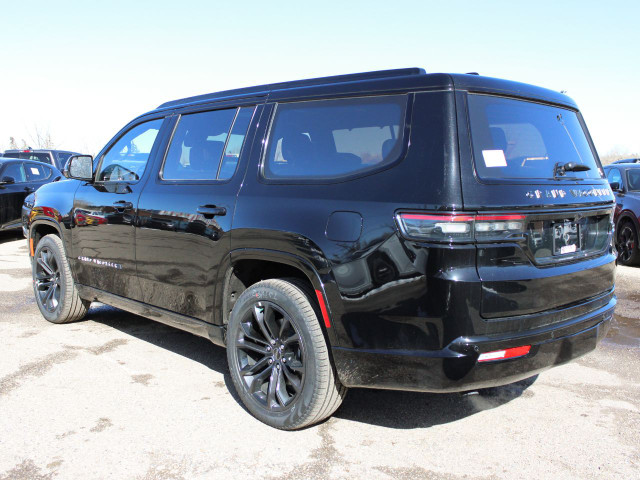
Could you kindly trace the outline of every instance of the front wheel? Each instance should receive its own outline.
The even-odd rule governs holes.
[[[625,220],[618,226],[617,233],[617,246],[619,253],[618,260],[624,265],[632,266],[640,264],[640,253],[638,243],[638,235],[634,225],[631,221]]]
[[[63,241],[57,235],[49,234],[42,238],[37,245],[32,262],[32,272],[34,292],[37,304],[43,316],[50,322],[60,324],[82,319],[86,315],[90,302],[81,299],[78,294],[64,249]]]
[[[334,374],[328,350],[311,295],[306,292],[306,288],[294,280],[274,280],[260,281],[242,293],[231,313],[227,334],[227,355],[232,380],[243,403],[256,418],[273,427],[286,430],[298,429],[318,422],[331,415],[340,405],[347,389],[341,385]]]

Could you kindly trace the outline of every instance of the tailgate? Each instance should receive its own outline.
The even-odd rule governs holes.
[[[519,232],[492,242],[477,242],[477,269],[482,282],[481,317],[488,319],[531,314],[577,304],[612,290],[614,283],[615,258],[611,244],[614,197],[601,169],[579,112],[571,108],[488,95],[467,94],[469,129],[461,136],[460,153],[464,210],[509,218],[515,214],[522,223]]]

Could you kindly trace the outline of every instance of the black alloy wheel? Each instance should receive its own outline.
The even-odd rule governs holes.
[[[285,430],[294,430],[319,422],[331,415],[340,405],[347,391],[335,375],[327,343],[320,323],[321,315],[312,287],[299,279],[265,279],[252,285],[241,294],[231,312],[227,328],[227,356],[231,378],[240,399],[246,408],[259,420],[272,427]]]
[[[624,265],[637,265],[640,260],[640,254],[638,251],[638,242],[637,233],[633,224],[630,221],[626,221],[620,224],[617,233],[617,246],[619,253],[619,261]]]
[[[247,310],[240,324],[235,341],[237,352],[237,366],[246,389],[266,410],[279,411],[291,404],[300,393],[304,384],[305,375],[304,354],[304,345],[300,335],[291,321],[288,314],[275,304],[267,301],[256,301],[251,308]]]
[[[55,256],[49,247],[45,247],[39,250],[35,258],[36,263],[35,270],[35,289],[40,301],[39,302],[46,311],[54,314],[60,302],[61,282],[61,271]]]
[[[57,324],[70,322],[82,319],[86,314],[91,303],[87,300],[81,299],[74,281],[61,238],[54,234],[50,234],[43,237],[37,242],[32,260],[32,273],[34,293],[38,307],[46,320]]]

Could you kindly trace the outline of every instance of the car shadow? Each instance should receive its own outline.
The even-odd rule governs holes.
[[[425,428],[453,422],[483,411],[499,407],[521,396],[532,396],[533,392],[526,390],[538,379],[536,375],[527,379],[504,386],[461,393],[427,393],[400,391],[365,389],[351,389],[340,409],[333,415],[338,418],[390,428],[403,429]]]
[[[333,417],[390,428],[404,429],[424,428],[456,421],[482,411],[499,407],[521,396],[532,396],[533,392],[526,391],[537,380],[537,375],[525,380],[500,387],[471,392],[459,393],[437,394],[400,391],[364,389],[350,389],[345,400]],[[226,387],[236,402],[247,412],[235,389],[227,367],[226,350],[201,337],[106,305],[94,304],[87,315],[87,319],[99,323],[197,362],[223,375]]]

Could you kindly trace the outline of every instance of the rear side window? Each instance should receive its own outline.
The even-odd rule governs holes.
[[[263,174],[269,179],[324,178],[334,178],[374,169],[392,163],[398,159],[403,149],[403,135],[406,112],[407,96],[394,96],[300,102],[278,105],[271,127]]]
[[[39,182],[44,181],[51,177],[52,171],[51,169],[43,165],[39,165],[34,163],[25,164],[25,168],[28,181],[33,182]]]
[[[240,153],[253,111],[254,107],[220,110],[181,115],[165,160],[161,176],[165,180],[206,180],[227,179],[231,177],[235,171]]]
[[[108,151],[104,156],[97,179],[101,181],[138,181],[144,172],[151,151],[162,123],[164,119],[157,119],[137,125],[124,134]]]
[[[471,132],[476,170],[481,178],[518,179],[547,179],[554,178],[555,164],[573,162],[591,167],[588,171],[568,171],[564,178],[602,178],[584,131],[576,113],[570,110],[558,107],[517,100],[485,95],[471,94],[468,97]]]

